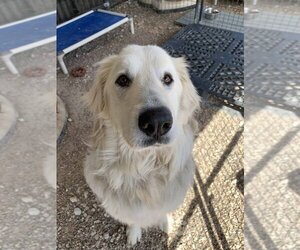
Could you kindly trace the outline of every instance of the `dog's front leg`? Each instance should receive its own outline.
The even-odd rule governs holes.
[[[126,230],[127,238],[127,244],[132,245],[132,246],[136,244],[141,238],[142,233],[141,229],[142,228],[138,226],[133,224],[134,225],[128,225]]]
[[[169,233],[172,231],[173,221],[173,219],[171,215],[167,215],[165,216],[160,220],[159,227],[161,230],[168,234]]]

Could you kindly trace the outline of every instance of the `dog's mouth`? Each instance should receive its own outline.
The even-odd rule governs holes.
[[[148,147],[153,146],[157,147],[168,144],[170,142],[170,138],[168,137],[162,137],[157,139],[151,138],[150,138],[143,140],[140,146],[143,147]]]
[[[165,136],[155,139],[155,138],[143,137],[137,140],[127,140],[124,136],[123,138],[126,143],[132,148],[139,149],[144,149],[150,147],[158,147],[167,145],[171,142],[171,138],[169,136]]]

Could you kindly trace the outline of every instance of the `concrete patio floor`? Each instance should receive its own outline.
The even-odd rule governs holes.
[[[0,248],[4,250],[13,249],[54,249],[56,236],[56,194],[54,189],[56,180],[55,149],[56,138],[55,89],[56,84],[55,69],[55,59],[54,44],[49,44],[14,56],[13,60],[21,74],[13,76],[0,62],[0,96],[4,96],[13,106],[18,116],[14,124],[5,137],[0,140],[0,198],[1,202],[0,211]],[[24,75],[24,71],[29,71],[37,67],[41,68],[46,72],[44,76],[30,77]],[[0,131],[4,124],[0,113]]]

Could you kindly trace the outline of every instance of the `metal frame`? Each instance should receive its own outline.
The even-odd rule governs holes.
[[[125,14],[122,14],[104,10],[97,9],[85,13],[62,24],[57,26],[57,28],[59,28],[77,20],[95,11],[111,14],[113,15],[125,17],[125,18],[114,24],[90,36],[84,39],[79,42],[68,47],[61,51],[57,57],[58,61],[59,64],[64,74],[68,74],[68,71],[63,59],[66,54],[78,48],[95,39],[105,34],[114,29],[127,22],[131,23],[130,24],[130,30],[133,35],[134,33],[134,27],[133,18]]]
[[[241,0],[197,0],[196,5],[194,9],[186,13],[174,22],[178,25],[185,26],[191,24],[200,24],[204,25],[242,33],[244,32],[244,14],[242,2]],[[217,11],[215,14],[212,14],[206,13],[206,8],[210,8]],[[245,24],[247,20],[245,13]],[[232,4],[232,7],[229,6]]]
[[[16,54],[22,52],[50,43],[56,41],[56,36],[54,36],[38,41],[15,48],[10,50],[3,54],[1,54],[1,58],[2,60],[5,64],[12,74],[19,74],[19,73],[16,67],[11,60],[11,57]],[[25,19],[0,26],[0,31],[3,27],[4,28],[18,24],[27,22],[36,19],[49,15],[51,15],[57,11],[52,11],[43,14],[28,18]]]

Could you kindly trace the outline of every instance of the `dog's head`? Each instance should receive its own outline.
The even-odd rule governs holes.
[[[144,46],[130,45],[123,49],[120,54],[107,57],[99,63],[100,67],[97,74],[96,82],[87,95],[88,104],[95,115],[108,118],[125,140],[132,147],[142,147],[155,146],[172,143],[174,140],[179,129],[191,121],[195,110],[199,108],[199,98],[195,89],[190,80],[185,62],[183,58],[173,58],[167,54],[164,50],[156,46]]]

